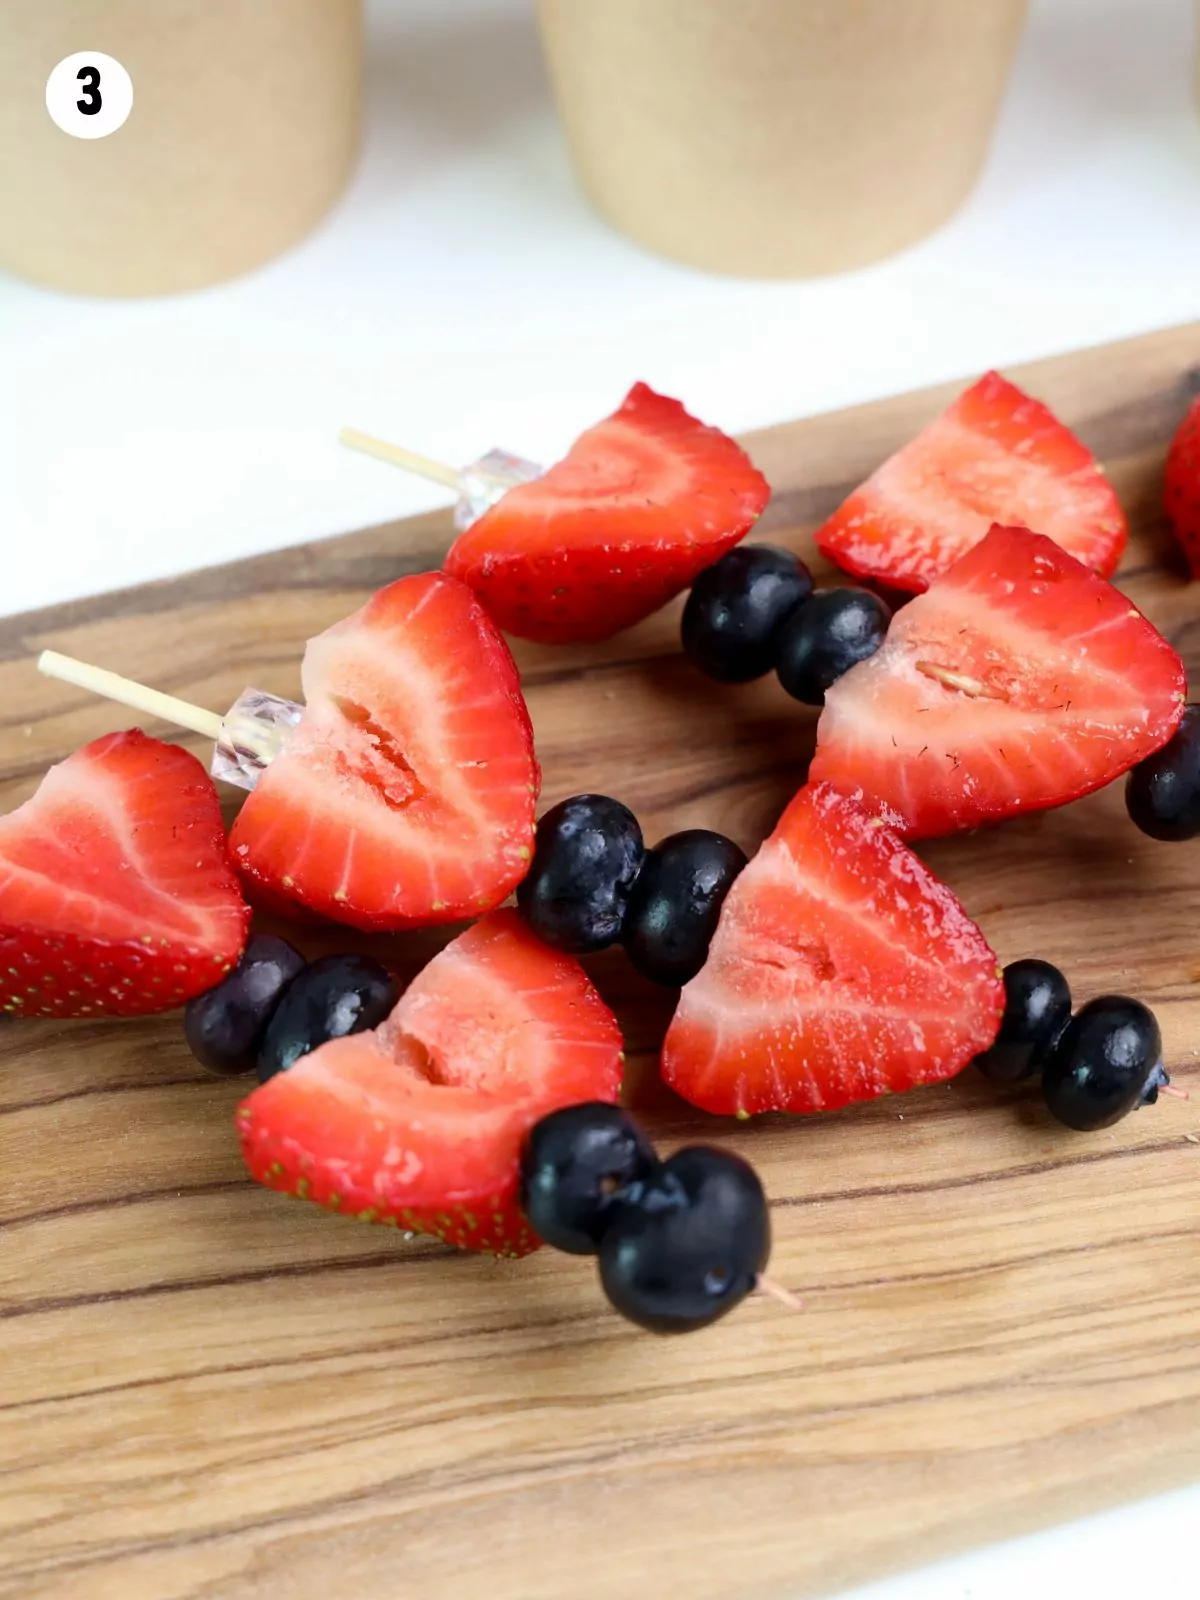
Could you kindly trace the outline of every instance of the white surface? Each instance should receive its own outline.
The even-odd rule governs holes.
[[[1200,314],[1200,128],[1189,104],[1189,0],[1038,0],[989,172],[967,209],[936,237],[888,263],[842,277],[794,285],[752,284],[695,274],[643,255],[594,218],[572,183],[543,80],[527,0],[395,0],[375,7],[367,152],[352,191],[319,234],[284,260],[233,284],[190,297],[128,303],[70,299],[0,278],[0,541],[6,559],[0,605],[12,611],[346,529],[438,503],[436,491],[338,448],[335,430],[346,421],[457,464],[495,442],[544,460],[616,403],[635,376],[685,398],[700,415],[731,428],[763,424]]]
[[[991,163],[977,194],[951,226],[901,257],[853,275],[794,285],[761,285],[704,277],[642,255],[595,219],[573,186],[548,100],[526,0],[382,1],[374,7],[367,150],[354,188],[318,235],[287,258],[235,284],[185,298],[128,303],[67,299],[0,277],[0,606],[10,612],[364,525],[441,502],[440,491],[338,448],[334,434],[346,421],[458,464],[496,443],[549,460],[641,376],[729,429],[755,426],[1200,316],[1200,130],[1189,97],[1192,43],[1188,0],[1037,0]],[[1195,1596],[1200,1490],[870,1589],[873,1600],[1011,1600],[1011,1595]]]

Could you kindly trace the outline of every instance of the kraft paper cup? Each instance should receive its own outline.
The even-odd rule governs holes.
[[[920,239],[950,216],[971,190],[984,158],[1024,18],[1027,0],[538,0],[540,28],[557,102],[581,183],[601,213],[631,238],[663,255],[710,270],[760,277],[804,276],[842,270],[880,258]]]
[[[360,137],[362,0],[20,0],[5,8],[0,44],[0,266],[57,288],[107,295],[137,295],[191,289],[242,273],[291,246],[312,229],[340,193],[353,167]],[[59,60],[80,52],[100,51],[121,63],[132,81],[133,105],[126,121],[106,137],[73,137],[53,122],[46,106],[46,81]]]

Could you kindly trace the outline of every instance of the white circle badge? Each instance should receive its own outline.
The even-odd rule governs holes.
[[[119,129],[128,118],[133,104],[133,86],[130,76],[122,64],[110,55],[95,51],[80,51],[66,57],[55,66],[47,80],[45,98],[49,115],[59,128],[73,137],[84,139],[103,138]]]

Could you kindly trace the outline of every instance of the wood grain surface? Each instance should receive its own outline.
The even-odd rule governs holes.
[[[605,1309],[589,1263],[550,1254],[499,1265],[321,1212],[254,1187],[243,1173],[230,1117],[243,1086],[205,1077],[185,1051],[178,1015],[126,1023],[4,1023],[0,1040],[0,1595],[108,1600],[399,1600],[622,1600],[651,1590],[702,1600],[778,1600],[843,1584],[1200,1477],[1200,1099],[1164,1102],[1090,1137],[1052,1127],[1029,1091],[996,1091],[969,1071],[953,1083],[817,1119],[729,1125],[690,1111],[656,1083],[656,1050],[672,1005],[610,952],[591,967],[627,1030],[631,1099],[668,1144],[699,1136],[732,1144],[759,1165],[773,1202],[774,1274],[806,1299],[802,1315],[756,1300],[707,1333],[672,1342],[637,1332]],[[122,722],[121,712],[36,676],[32,659],[43,646],[82,656],[222,710],[246,683],[295,695],[301,643],[397,574],[438,564],[451,530],[438,514],[0,623],[0,806],[23,800],[50,761]],[[677,653],[677,606],[599,649],[518,649],[545,771],[544,803],[593,787],[635,807],[650,838],[694,824],[724,829],[753,850],[805,774],[815,719],[770,683],[728,690],[700,680]],[[1200,846],[1156,846],[1132,830],[1117,786],[1065,810],[921,850],[976,915],[1003,960],[1035,953],[1064,965],[1080,998],[1118,988],[1157,1008],[1175,1081],[1200,1091]],[[1200,590],[1188,586],[1158,512],[1164,444],[1200,380],[1200,326],[1018,370],[1103,456],[1136,527],[1120,582],[1200,670]],[[812,557],[810,530],[853,482],[941,407],[955,386],[764,431],[748,445],[777,490],[760,531]],[[376,944],[404,972],[417,969],[437,941],[416,935]],[[337,932],[300,938],[310,953],[355,942]]]

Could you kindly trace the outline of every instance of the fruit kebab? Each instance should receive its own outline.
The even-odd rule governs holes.
[[[768,504],[769,485],[734,439],[689,414],[681,404],[638,382],[613,414],[582,433],[563,460],[543,471],[527,460],[495,450],[461,471],[347,428],[342,442],[457,490],[458,537],[446,556],[445,571],[474,589],[499,627],[516,636],[546,644],[576,644],[607,639],[659,610],[744,537]]]
[[[728,553],[696,582],[682,615],[682,649],[698,669],[719,682],[744,683],[774,670],[782,688],[798,701],[822,708],[810,776],[830,782],[911,839],[941,836],[1068,803],[1132,771],[1137,774],[1131,808],[1138,825],[1153,833],[1153,816],[1177,838],[1194,826],[1188,804],[1200,819],[1194,719],[1186,718],[1187,674],[1177,651],[1117,588],[1048,538],[1027,528],[996,525],[894,615],[877,595],[854,587],[814,590],[808,569],[789,551],[748,544]]]
[[[46,673],[214,738],[213,775],[250,790],[230,836],[230,852],[252,898],[266,909],[307,911],[372,932],[466,920],[499,906],[525,874],[532,853],[534,817],[540,777],[518,674],[505,642],[470,589],[443,573],[405,577],[377,592],[359,609],[307,643],[301,673],[305,704],[246,689],[224,717],[55,653],[44,653],[38,665]]]
[[[731,839],[705,829],[677,833],[648,851],[635,815],[614,798],[587,793],[562,801],[540,818],[531,870],[517,890],[518,905],[531,931],[550,947],[578,955],[620,943],[641,976],[681,991],[663,1053],[663,1076],[680,1095],[708,1112],[746,1117],[761,1112],[817,1112],[953,1077],[971,1061],[994,1083],[1039,1079],[1047,1110],[1057,1121],[1082,1132],[1103,1128],[1162,1094],[1186,1098],[1165,1073],[1158,1022],[1142,1002],[1118,994],[1095,999],[1072,1020],[1072,996],[1064,974],[1040,959],[1019,960],[1003,969],[950,890],[875,817],[825,783],[801,788],[752,862]]]

